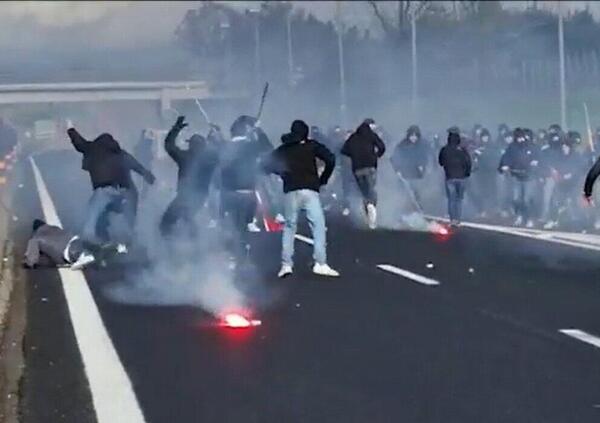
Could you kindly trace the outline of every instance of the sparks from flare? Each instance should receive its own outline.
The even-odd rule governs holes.
[[[236,313],[226,313],[222,318],[221,325],[230,328],[246,328],[259,326],[263,323],[260,320],[250,319],[240,314]]]

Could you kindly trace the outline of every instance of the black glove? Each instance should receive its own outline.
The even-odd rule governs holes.
[[[154,175],[152,173],[148,173],[145,178],[146,182],[151,185],[153,185],[156,179]]]
[[[176,123],[174,124],[174,128],[176,128],[179,130],[181,130],[187,126],[189,125],[186,123],[185,122],[185,116],[179,116],[177,119]]]

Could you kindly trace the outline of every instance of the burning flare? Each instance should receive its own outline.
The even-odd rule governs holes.
[[[226,327],[233,328],[246,328],[259,326],[263,323],[259,320],[250,319],[240,314],[236,313],[226,313],[222,318],[221,325]]]

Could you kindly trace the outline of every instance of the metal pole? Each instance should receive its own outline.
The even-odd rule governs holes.
[[[338,25],[337,31],[338,41],[339,63],[340,85],[340,110],[341,126],[346,129],[346,122],[347,124],[346,115],[346,95],[345,72],[344,61],[343,38],[343,24],[341,14],[341,3],[339,0],[337,3],[337,15]]]
[[[289,82],[292,86],[294,79],[294,71],[293,52],[292,35],[291,26],[292,14],[291,10],[287,17],[287,36],[288,58],[288,62]]]
[[[559,1],[558,6],[559,19],[558,26],[559,47],[560,77],[560,90],[561,112],[561,125],[564,131],[567,127],[566,106],[566,94],[565,71],[565,64],[564,41],[563,19],[560,5]]]
[[[416,39],[417,35],[416,30],[416,19],[413,12],[411,15],[411,41],[412,63],[412,96],[411,96],[413,112],[416,115],[418,97],[418,81],[417,52]]]
[[[261,57],[260,32],[259,24],[260,26],[259,16],[259,12],[256,12],[255,15],[255,80],[256,87],[260,86],[261,80],[261,66],[260,61]]]

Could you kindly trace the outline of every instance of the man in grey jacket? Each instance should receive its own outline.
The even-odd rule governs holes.
[[[50,225],[41,220],[37,219],[33,223],[33,232],[28,242],[23,265],[28,268],[34,268],[38,266],[55,266],[70,265],[71,270],[79,270],[90,264],[94,263],[98,257],[103,256],[111,250],[118,252],[123,252],[113,245],[108,245],[103,247],[84,241],[80,237],[69,232],[57,226]]]

